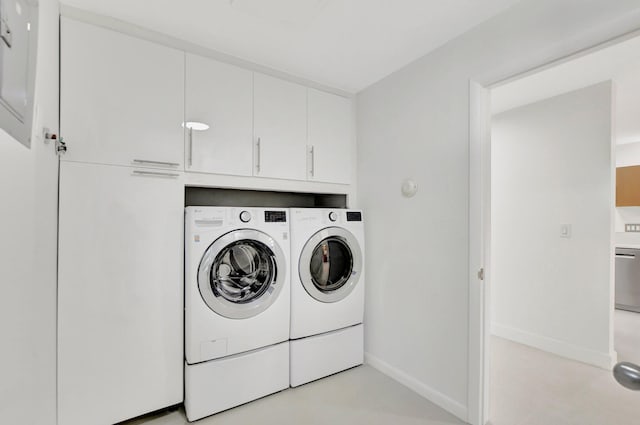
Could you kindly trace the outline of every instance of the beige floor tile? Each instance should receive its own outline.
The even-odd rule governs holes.
[[[615,332],[614,343],[618,356],[618,361],[629,361],[640,364],[640,313],[631,312],[620,310],[615,310],[615,322],[614,326]]]
[[[640,425],[640,392],[631,392],[619,386],[608,371],[560,357],[497,337],[492,337],[490,413],[491,425]],[[281,392],[196,422],[197,425],[241,425],[258,423],[262,425],[326,425],[434,425],[463,424],[459,420],[398,383],[368,366],[362,366],[300,387]],[[615,346],[621,360],[640,362],[640,314],[616,311]],[[188,423],[182,410],[151,416],[127,422],[122,425],[183,425]]]
[[[272,425],[360,425],[458,425],[464,423],[400,384],[370,367],[366,365],[296,388],[284,391],[195,422],[198,425],[245,425],[249,424]],[[187,423],[182,410],[163,415],[158,415],[127,422],[122,425],[182,425]]]
[[[492,337],[490,416],[492,425],[640,425],[640,393],[627,390],[616,383],[610,371],[567,359],[529,347],[496,337]],[[625,355],[633,355],[635,349],[640,355],[640,338],[637,347],[629,339],[639,338],[640,332],[640,315],[628,317],[624,314],[622,320],[616,313],[616,326],[622,323],[623,331],[617,330],[615,346],[617,350],[621,347]]]

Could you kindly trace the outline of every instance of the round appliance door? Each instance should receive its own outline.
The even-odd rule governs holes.
[[[353,234],[345,229],[338,227],[331,227],[322,230],[313,235],[306,243],[301,254],[299,264],[299,274],[305,290],[316,300],[327,303],[340,301],[349,295],[357,285],[362,269],[363,264],[361,250],[358,242]]]
[[[275,240],[266,234],[256,230],[242,229],[230,232],[215,240],[204,253],[198,271],[198,284],[201,295],[208,307],[216,313],[228,318],[241,319],[252,317],[264,311],[276,301],[284,284],[287,266],[282,250]]]

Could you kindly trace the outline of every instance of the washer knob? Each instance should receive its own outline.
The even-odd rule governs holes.
[[[336,212],[330,212],[329,215],[329,220],[333,222],[337,221],[338,216]]]
[[[242,222],[245,223],[249,222],[250,221],[252,217],[250,212],[245,210],[241,212],[239,217]]]

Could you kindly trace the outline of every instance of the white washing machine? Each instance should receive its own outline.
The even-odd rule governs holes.
[[[338,209],[291,209],[291,255],[293,260],[291,275],[291,331],[290,338],[291,386],[294,387],[327,376],[363,363],[363,326],[365,278],[364,273],[364,228],[361,211]]]
[[[290,250],[288,210],[275,208],[243,208],[187,207],[185,225],[185,408],[190,422],[284,389],[289,387]]]

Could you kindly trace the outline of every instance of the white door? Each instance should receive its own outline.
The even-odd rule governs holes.
[[[61,77],[60,98],[61,134],[67,143],[68,151],[63,160],[119,165],[136,165],[148,167],[181,168],[183,161],[184,80],[184,53],[179,51],[116,32],[66,18],[61,18]]]
[[[192,54],[186,54],[186,88],[185,121],[206,124],[209,128],[203,131],[193,130],[186,132],[186,171],[251,176],[253,159],[252,141],[253,129],[253,75],[250,71]]]
[[[258,176],[296,180],[306,180],[306,174],[307,96],[306,87],[261,74],[254,73],[254,139],[255,145],[254,158],[254,175]]]
[[[350,184],[351,180],[352,160],[352,133],[351,129],[352,115],[352,107],[350,99],[313,89],[308,89],[308,146],[310,158],[310,164],[308,170],[308,178],[314,181],[332,183]]]
[[[183,396],[183,216],[184,188],[181,174],[171,171],[65,162],[61,164],[60,179],[58,325],[58,423],[62,425],[77,425],[114,423],[182,402]]]

